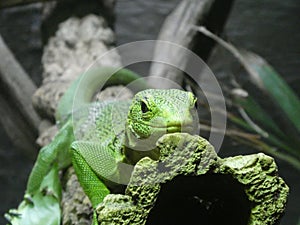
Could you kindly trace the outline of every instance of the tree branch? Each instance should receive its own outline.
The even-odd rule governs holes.
[[[13,142],[19,147],[26,148],[32,148],[34,145],[34,140],[37,135],[40,119],[34,110],[31,101],[31,97],[37,88],[32,81],[7,47],[0,35],[0,74],[1,88],[1,100],[0,102],[2,115],[0,120],[4,128]],[[32,142],[31,146],[28,142]]]
[[[182,47],[192,50],[203,59],[207,59],[214,45],[212,41],[202,35],[198,35],[193,26],[200,25],[204,25],[209,27],[217,33],[221,31],[231,7],[233,0],[227,1],[205,0],[190,0],[188,1],[181,1],[174,11],[169,15],[162,26],[158,39],[174,43]],[[158,45],[154,52],[154,59],[150,69],[150,75],[166,78],[167,80],[171,80],[181,85],[183,81],[183,72],[179,68],[184,68],[187,66],[188,60],[185,52],[180,49],[182,48],[172,48],[168,45]],[[177,69],[167,64],[159,63],[159,61],[168,62],[177,66]],[[170,88],[170,84],[161,82],[160,86],[166,88]],[[157,84],[156,80],[149,80],[150,84]]]
[[[54,0],[1,0],[0,3],[0,9],[3,8],[8,7],[12,7],[20,5],[28,4],[36,2],[41,2],[52,1]]]

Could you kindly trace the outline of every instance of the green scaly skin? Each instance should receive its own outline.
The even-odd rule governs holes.
[[[160,90],[148,89],[137,93],[132,101],[95,103],[91,106],[87,120],[79,123],[74,127],[70,114],[74,97],[82,78],[80,78],[67,90],[58,107],[57,118],[61,121],[61,129],[49,145],[41,149],[38,158],[30,175],[24,200],[20,205],[17,211],[12,211],[6,215],[14,225],[36,224],[41,225],[60,224],[60,212],[59,208],[60,196],[60,186],[53,180],[58,180],[58,170],[69,165],[71,161],[78,177],[80,183],[91,202],[94,209],[103,201],[104,197],[110,193],[110,189],[115,187],[118,182],[122,182],[122,176],[119,170],[119,162],[134,164],[140,159],[146,156],[156,159],[160,153],[155,149],[156,140],[167,133],[182,132],[193,133],[196,129],[194,120],[196,99],[192,93],[176,90]],[[140,77],[130,71],[121,69],[110,79],[110,83],[120,83],[125,84]],[[93,93],[98,89],[99,83],[92,80],[83,86],[85,91],[80,91],[85,94],[79,97],[81,101],[86,103],[90,101]],[[110,75],[116,70],[112,68],[101,68],[90,72],[103,74],[103,76]],[[56,211],[50,213],[44,210],[49,208],[49,204],[57,206]],[[94,214],[93,224],[98,224],[96,212]],[[54,178],[50,177],[46,182],[47,174],[54,174]],[[140,82],[139,86],[145,87],[145,83]],[[119,82],[117,77],[122,77],[123,81]],[[75,141],[73,129],[78,139]],[[149,151],[143,151],[146,145]],[[52,199],[44,201],[47,197]],[[41,205],[42,200],[46,203]],[[55,197],[55,203],[52,202]]]

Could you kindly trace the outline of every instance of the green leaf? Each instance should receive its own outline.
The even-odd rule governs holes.
[[[9,220],[12,225],[59,225],[61,218],[60,202],[61,194],[61,188],[58,171],[58,167],[56,164],[49,173],[44,179],[41,185],[40,191],[33,196],[29,197],[25,196],[23,201],[19,205],[18,209],[14,209],[8,210],[10,211],[4,215]]]
[[[265,138],[272,144],[283,149],[292,154],[295,156],[297,156],[299,155],[296,149],[293,148],[288,145],[288,142],[284,141],[280,138],[277,137],[271,133],[267,133],[263,130],[260,131],[262,132],[259,132],[252,126],[242,119],[231,114],[228,114],[228,119],[232,122],[239,126],[240,126],[249,131],[258,133],[259,134],[266,133],[267,135]],[[299,169],[300,167],[298,166],[297,168]],[[274,155],[273,152],[272,154]]]
[[[195,27],[195,29],[200,32],[214,40],[233,54],[236,59],[241,63],[249,74],[255,84],[260,88],[269,94],[273,100],[283,111],[299,132],[300,132],[300,121],[299,117],[300,107],[300,100],[294,92],[280,76],[264,59],[257,55],[253,53],[243,50],[237,48],[231,44],[223,40],[202,26]]]
[[[299,115],[300,109],[300,100],[294,92],[275,70],[263,59],[259,56],[253,53],[242,51],[242,54],[247,65],[249,71],[251,71],[250,75],[252,80],[261,90],[265,91],[282,110],[297,129],[300,133],[300,119]]]
[[[273,120],[265,110],[250,96],[243,98],[236,98],[235,100],[249,115],[253,120],[261,125],[264,129],[266,128],[270,131],[274,132],[277,135],[282,138],[286,138],[285,134],[283,133]]]

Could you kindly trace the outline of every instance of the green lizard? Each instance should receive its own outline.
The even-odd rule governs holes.
[[[16,211],[11,211],[6,215],[13,225],[37,224],[41,225],[60,224],[60,211],[59,207],[60,193],[58,170],[72,164],[78,177],[80,183],[92,204],[93,208],[97,207],[116,185],[124,182],[123,174],[119,167],[121,162],[134,165],[141,158],[147,156],[157,160],[159,153],[155,148],[156,140],[167,133],[181,132],[194,133],[197,128],[195,121],[195,107],[196,97],[191,93],[175,89],[165,90],[146,89],[137,93],[131,101],[112,101],[92,104],[88,109],[88,114],[85,120],[70,115],[74,97],[81,79],[80,77],[70,87],[60,101],[56,117],[61,123],[61,127],[58,133],[50,144],[42,148],[29,178],[24,200]],[[114,80],[119,83],[118,77],[122,77],[124,84],[137,79],[138,75],[126,69],[122,69],[117,72],[113,69],[104,67],[90,72],[100,74],[105,77],[114,73],[110,81]],[[92,93],[96,91],[100,82],[89,82],[84,89],[84,95],[80,101],[87,103],[91,101]],[[93,224],[98,224],[96,215],[94,211]]]

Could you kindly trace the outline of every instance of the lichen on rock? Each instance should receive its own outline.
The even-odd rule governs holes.
[[[276,223],[283,213],[286,203],[289,189],[282,178],[278,176],[278,170],[273,158],[262,153],[252,155],[231,157],[223,159],[222,162],[215,172],[223,174],[229,174],[240,183],[244,186],[245,192],[252,206],[248,224],[251,225],[265,224],[270,225]]]
[[[97,211],[99,215],[98,217],[101,222],[102,225],[121,224],[125,225],[138,224],[142,224],[142,221],[144,221],[145,214],[141,208],[134,204],[130,196],[118,194],[111,194],[107,196],[106,197],[103,203],[98,206]]]
[[[105,200],[98,208],[99,220],[100,224],[131,224],[136,225],[149,224],[199,224],[199,220],[203,224],[246,224],[250,225],[263,224],[272,225],[277,223],[284,210],[288,193],[288,187],[278,175],[276,165],[272,158],[261,153],[247,156],[239,156],[221,159],[216,154],[211,144],[203,138],[183,133],[165,134],[156,144],[160,152],[160,158],[157,162],[149,158],[143,158],[136,165],[134,169],[124,195],[108,195]]]

